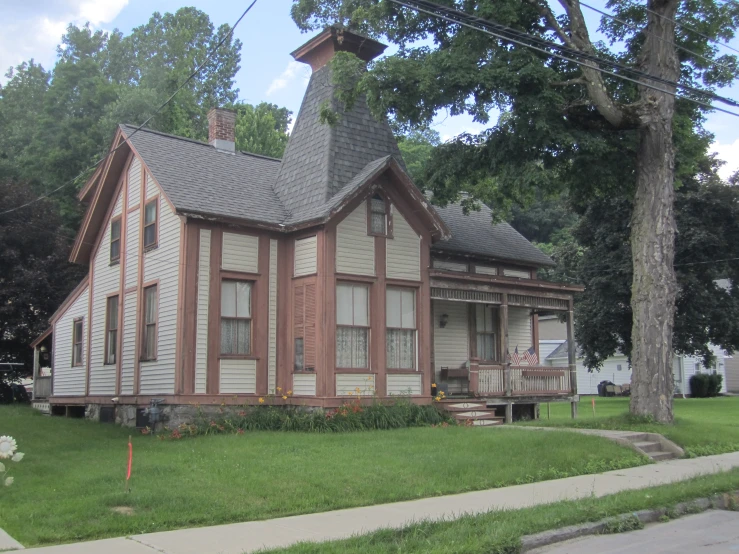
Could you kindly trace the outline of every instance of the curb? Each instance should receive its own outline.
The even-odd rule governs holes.
[[[699,513],[713,509],[733,511],[739,509],[739,491],[717,495],[678,504],[671,508],[660,508],[649,510],[643,510],[632,513],[606,518],[597,522],[581,524],[521,537],[521,553],[526,552],[546,546],[585,536],[603,534],[618,524],[636,518],[641,524],[658,523],[665,517],[672,519],[680,516]]]

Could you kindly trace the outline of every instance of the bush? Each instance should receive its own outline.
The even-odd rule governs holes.
[[[302,407],[289,405],[277,406],[271,404],[228,409],[222,406],[216,416],[199,410],[193,424],[183,425],[172,431],[171,438],[179,438],[184,435],[239,434],[249,431],[290,431],[323,433],[394,429],[400,428],[456,424],[455,420],[450,416],[441,412],[433,405],[418,405],[405,398],[390,404],[377,402],[363,403],[358,399],[331,410],[317,409],[310,411]]]
[[[719,395],[722,386],[723,376],[717,373],[709,374],[702,373],[691,376],[690,381],[691,397],[701,398],[714,397]]]

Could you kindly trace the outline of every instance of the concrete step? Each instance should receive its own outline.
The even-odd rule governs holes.
[[[658,452],[661,450],[661,446],[659,442],[649,441],[641,441],[632,443],[638,448],[647,453]]]
[[[657,451],[659,452],[649,452],[648,454],[652,460],[656,462],[674,459],[677,457],[671,452]]]
[[[486,410],[487,407],[485,402],[456,401],[457,402],[442,401],[441,406],[444,410],[451,412],[463,411],[478,410]]]
[[[487,410],[484,411],[480,410],[476,410],[474,411],[456,412],[452,412],[452,414],[457,420],[478,419],[498,419],[502,420],[505,418],[498,416],[496,416],[495,411]]]
[[[475,426],[491,426],[502,425],[503,421],[499,419],[494,420],[486,419],[483,419],[479,420],[472,420],[472,425]]]

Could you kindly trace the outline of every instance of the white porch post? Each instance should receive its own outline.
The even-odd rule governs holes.
[[[508,397],[512,396],[511,367],[511,363],[509,355],[509,343],[508,320],[508,293],[502,293],[502,302],[500,311],[501,317],[501,333],[503,340],[502,348],[505,361],[504,380],[505,392]]]
[[[567,317],[567,330],[568,352],[568,361],[570,378],[571,392],[574,398],[577,394],[576,354],[576,348],[574,336],[574,314],[573,301],[571,298],[569,301]],[[577,402],[573,400],[571,403],[571,415],[573,419],[577,418]]]
[[[39,354],[39,347],[35,345],[33,352],[33,383],[32,400],[36,400],[36,393],[37,381],[39,374],[40,363]]]

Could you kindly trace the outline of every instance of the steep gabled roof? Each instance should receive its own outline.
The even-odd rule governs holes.
[[[272,188],[281,160],[239,152],[233,154],[220,151],[206,143],[144,129],[132,134],[136,127],[121,125],[121,129],[178,212],[225,217],[269,224],[280,224],[288,215]]]
[[[451,231],[451,237],[445,241],[439,241],[432,246],[433,250],[450,254],[470,254],[510,261],[537,267],[554,266],[553,260],[531,243],[507,223],[492,224],[492,211],[484,204],[479,211],[471,211],[465,215],[461,204],[450,204],[445,207],[436,209]]]

